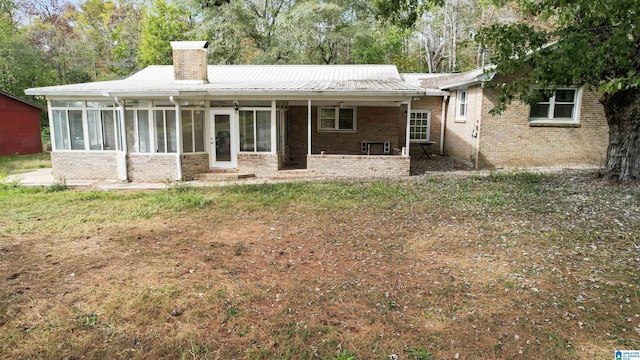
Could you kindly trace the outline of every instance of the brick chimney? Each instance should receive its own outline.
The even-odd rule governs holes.
[[[204,84],[208,83],[207,58],[207,53],[208,41],[178,41],[170,43],[173,51],[174,82],[188,84]]]

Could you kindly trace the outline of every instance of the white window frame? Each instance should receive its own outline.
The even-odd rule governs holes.
[[[184,148],[184,131],[182,132],[183,140],[183,147],[182,152],[190,154],[205,153],[206,151],[206,147],[204,134],[204,130],[206,126],[206,109],[203,107],[181,107],[180,112],[180,117],[186,111],[191,112],[191,144],[192,146],[190,150]],[[201,134],[196,134],[194,116],[196,111],[200,111],[202,114],[202,126],[203,130]],[[197,135],[202,137],[203,151],[196,151],[196,139]],[[181,119],[181,124],[183,127],[185,126],[184,119]]]
[[[126,151],[132,153],[151,154],[155,153],[156,146],[155,125],[153,118],[154,114],[150,104],[152,100],[142,100],[150,103],[145,106],[132,106],[127,104],[125,108],[125,115],[127,111],[132,111],[133,118],[127,120],[133,121],[134,135],[133,144],[128,142],[128,146],[132,147]],[[147,112],[147,131],[149,151],[140,151],[140,133],[138,111]],[[125,131],[127,130],[126,123],[125,125]]]
[[[111,107],[88,107],[86,102],[105,102],[104,99],[87,100],[67,99],[57,99],[49,101],[49,114],[51,121],[50,125],[51,130],[52,146],[54,151],[96,151],[109,152],[120,151],[122,147],[122,135],[120,131],[120,114],[115,105]],[[83,130],[82,143],[82,148],[73,149],[71,137],[71,127],[69,113],[71,111],[80,111]],[[102,116],[102,111],[113,111],[114,116],[113,119],[114,123],[115,139],[114,149],[104,150],[104,126]],[[100,149],[91,149],[90,146],[88,111],[95,111],[99,113],[100,145]],[[66,130],[64,134],[57,134],[54,124],[53,114],[56,110],[62,112],[66,113],[64,121],[66,125]],[[59,148],[56,143],[55,137],[62,136],[62,141],[64,146],[66,138],[69,148]],[[78,103],[82,106],[61,106],[55,105],[56,102]]]
[[[153,142],[154,146],[151,152],[157,154],[175,154],[181,150],[180,148],[179,150],[180,142],[178,138],[178,134],[175,134],[175,143],[176,151],[170,151],[169,144],[169,131],[175,131],[175,124],[170,124],[174,126],[167,126],[167,113],[171,113],[175,115],[175,106],[152,104],[151,112],[152,116],[151,118],[152,130],[154,140]],[[163,129],[164,143],[163,149],[159,148],[157,125],[161,124]],[[156,118],[156,111],[162,111],[162,118]],[[177,116],[175,121],[178,121]]]
[[[104,107],[98,106],[86,107],[86,131],[87,135],[85,148],[87,146],[89,151],[115,151],[121,149],[121,138],[119,122],[120,113],[114,103],[112,107]],[[105,120],[103,116],[103,112],[113,112],[114,139],[115,143],[112,145],[116,148],[106,150],[104,149],[105,141]],[[91,137],[89,123],[89,112],[96,112],[98,116],[98,127],[100,131],[99,138],[101,148],[91,149],[90,141]],[[86,101],[85,104],[90,103],[101,103],[106,101]],[[107,101],[108,103],[113,101]]]
[[[457,91],[456,102],[456,120],[466,120],[468,115],[468,111],[469,95],[468,89],[462,89]],[[461,110],[464,109],[464,111]]]
[[[318,106],[317,113],[317,132],[356,132],[357,128],[357,107],[327,106]],[[348,109],[353,111],[353,129],[339,129],[339,123],[340,121],[339,116],[340,110]],[[330,109],[334,110],[334,125],[332,128],[322,127],[322,118],[321,114],[323,109]]]
[[[421,143],[430,142],[430,136],[431,114],[431,110],[411,110],[410,119],[410,143]],[[415,134],[421,134],[421,132],[417,133],[413,131],[416,128],[426,128],[427,129],[426,134],[427,135],[426,139],[413,138]],[[416,126],[413,122],[419,120],[424,120],[423,118],[417,119],[413,116],[419,114],[427,114],[427,126],[421,124]]]
[[[239,153],[272,153],[274,148],[273,139],[273,133],[275,130],[273,118],[273,111],[271,107],[244,107],[239,109],[237,114],[238,118],[237,122],[238,132],[238,139],[240,139],[241,125],[240,123],[239,112],[251,112],[253,115],[253,150],[242,150],[242,144],[238,143]],[[257,112],[268,112],[271,120],[269,124],[270,128],[270,149],[266,151],[258,151],[258,145]]]
[[[548,104],[549,106],[546,117],[531,117],[532,103],[529,108],[528,122],[530,126],[564,126],[562,125],[574,126],[579,125],[579,114],[582,91],[582,87],[564,87],[562,88],[556,88],[556,91],[563,90],[570,90],[574,91],[574,98],[572,102],[562,102],[556,101],[556,94],[551,95],[548,101],[543,102],[539,102],[536,104]],[[555,116],[555,107],[560,104],[568,105],[569,104],[573,105],[571,118],[559,118]]]

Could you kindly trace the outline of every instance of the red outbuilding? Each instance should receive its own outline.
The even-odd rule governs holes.
[[[40,127],[40,116],[41,108],[27,101],[0,90],[0,155],[32,154],[42,152],[42,147]]]

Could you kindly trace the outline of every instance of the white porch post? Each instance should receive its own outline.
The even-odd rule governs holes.
[[[55,140],[56,136],[56,132],[53,120],[51,102],[51,100],[47,99],[47,110],[49,122],[50,136],[51,143],[52,147],[52,151],[54,151],[58,150],[56,147],[56,142]]]
[[[311,155],[312,149],[312,142],[311,144],[312,138],[312,107],[311,100],[308,100],[308,155]]]
[[[121,181],[127,181],[128,177],[127,158],[128,148],[125,119],[125,103],[116,96],[113,101],[118,105],[118,111],[120,119],[119,125],[120,129],[121,140],[120,144],[122,148],[117,153],[117,167],[118,179]]]
[[[410,129],[411,109],[411,105],[412,99],[410,98],[407,103],[407,113],[406,140],[406,145],[405,143],[406,150],[406,154],[402,154],[405,156],[409,156],[410,154]]]
[[[271,108],[271,147],[270,152],[273,153],[277,153],[277,131],[278,127],[277,120],[277,114],[276,101],[272,99]]]
[[[182,153],[182,144],[181,121],[181,115],[180,106],[178,102],[174,98],[174,96],[170,96],[170,102],[175,105],[176,129],[176,147],[177,145],[176,153],[176,157],[177,173],[176,180],[180,182],[183,178],[181,157]]]

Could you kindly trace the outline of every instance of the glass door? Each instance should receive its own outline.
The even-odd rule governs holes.
[[[235,168],[237,165],[237,153],[235,143],[235,138],[234,112],[231,110],[212,110],[210,118],[210,156],[212,168]]]

